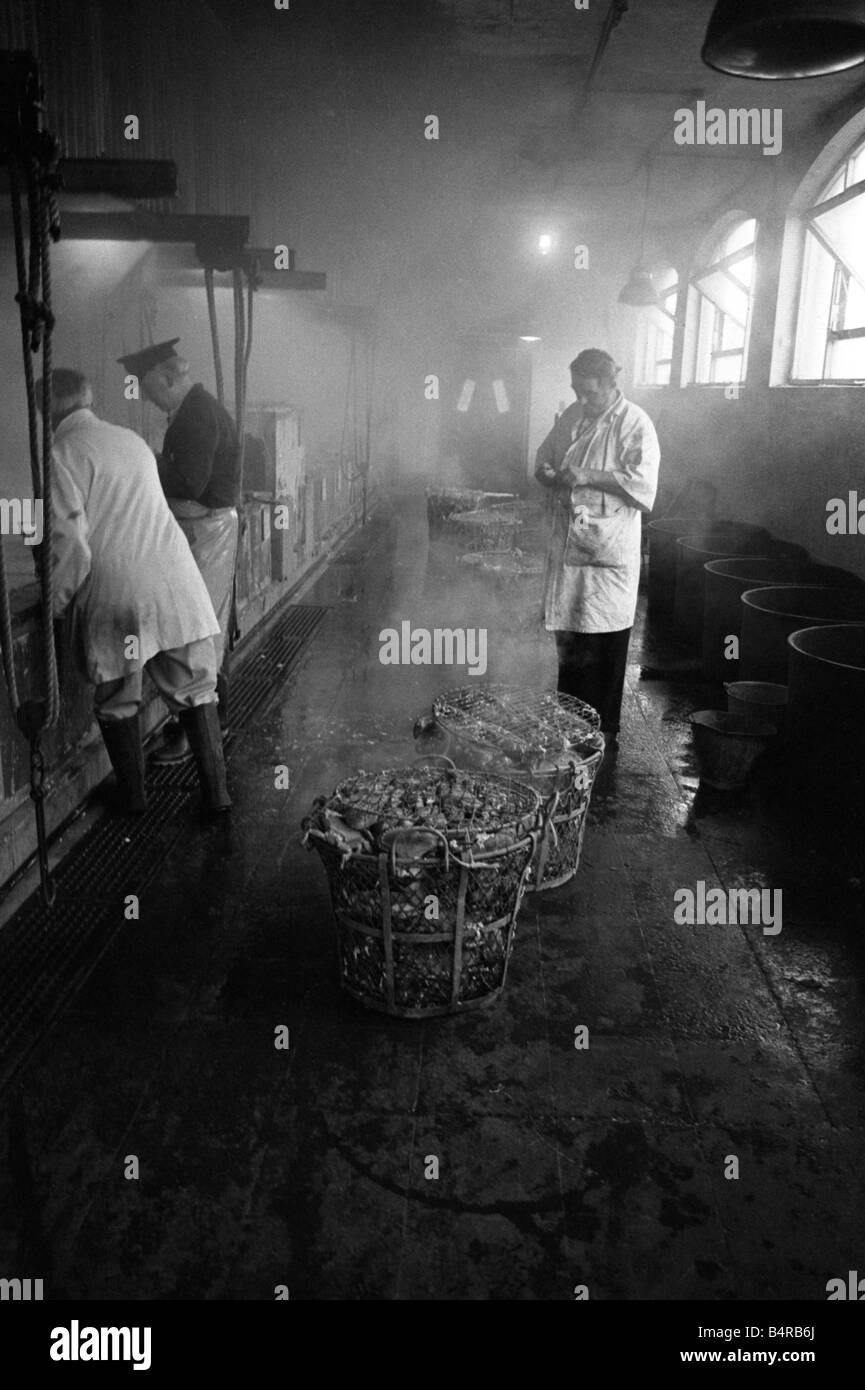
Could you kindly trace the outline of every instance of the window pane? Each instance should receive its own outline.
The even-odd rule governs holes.
[[[843,321],[839,326],[845,329],[865,327],[865,289],[855,280],[851,278],[849,282],[844,316]]]
[[[699,383],[707,383],[713,381],[711,352],[713,344],[713,334],[717,312],[711,301],[701,295],[699,299],[697,345],[694,380]]]
[[[865,194],[814,218],[815,223],[838,256],[844,261],[858,279],[865,282]]]
[[[737,383],[743,381],[743,357],[739,355],[714,359],[713,365],[712,380],[718,384]]]
[[[853,339],[833,342],[829,348],[827,376],[834,379],[850,379],[865,380],[865,339]]]
[[[835,261],[809,231],[806,235],[794,371],[794,379],[813,380],[822,378],[834,278]]]
[[[847,185],[848,186],[865,178],[865,144],[859,148],[859,150],[850,158]],[[828,193],[823,196],[832,196],[832,194]],[[841,191],[840,188],[834,191]]]
[[[750,219],[737,225],[728,235],[723,245],[715,259],[720,259],[753,243],[756,237],[756,219]]]
[[[735,284],[731,278],[722,271],[715,271],[699,277],[696,282],[700,291],[725,313],[737,319],[743,327],[747,321],[749,298],[748,293]]]
[[[654,384],[659,385],[669,385],[671,374],[671,363],[658,364],[655,369],[655,380]]]
[[[727,268],[727,274],[740,283],[748,290],[752,288],[753,282],[754,264],[755,264],[753,255],[733,264]]]
[[[721,336],[721,350],[727,350],[735,348],[744,349],[745,333],[744,327],[735,323],[729,316],[723,316],[723,324]]]
[[[843,191],[845,187],[845,166],[842,167],[822,192],[818,201],[825,201]]]

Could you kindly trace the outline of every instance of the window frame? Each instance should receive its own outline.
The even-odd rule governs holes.
[[[688,304],[686,324],[686,341],[689,349],[683,361],[683,384],[716,388],[732,385],[744,386],[747,381],[757,270],[756,256],[761,224],[754,213],[740,209],[728,213],[705,240],[688,279]],[[744,324],[700,285],[719,273],[726,277],[737,291],[747,296],[746,318]],[[741,358],[741,373],[734,381],[716,379],[717,365],[731,358]],[[744,246],[719,254],[737,231],[748,223],[753,223],[753,236]],[[725,328],[733,323],[742,333],[742,346],[723,348]],[[732,267],[744,260],[752,260],[753,269],[750,286],[732,272]]]
[[[804,323],[806,309],[803,303],[804,275],[801,280],[796,300],[793,348],[788,379],[789,385],[806,387],[819,385],[858,386],[865,385],[865,363],[860,376],[835,377],[828,374],[833,344],[865,338],[865,315],[859,327],[839,328],[833,326],[839,321],[843,322],[845,314],[844,302],[849,294],[851,278],[865,293],[865,273],[860,274],[831,243],[817,223],[817,219],[829,212],[865,197],[865,177],[849,182],[854,164],[860,160],[865,152],[865,138],[859,137],[820,182],[823,193],[841,178],[844,186],[830,197],[820,196],[801,208],[798,215],[802,232],[802,255],[803,265],[809,249],[808,236],[812,236],[833,263],[832,284],[828,299],[822,356],[823,372],[817,378],[797,376],[795,370],[799,344],[803,332],[813,331],[815,326]],[[812,317],[817,313],[817,306],[811,305],[808,311]]]
[[[642,389],[665,389],[673,384],[673,365],[675,361],[675,337],[678,320],[677,314],[678,298],[682,291],[681,278],[674,266],[666,265],[653,271],[654,281],[669,282],[658,286],[658,305],[641,310],[636,349],[635,385]],[[661,358],[657,354],[661,326],[654,316],[659,314],[669,321],[669,356]],[[667,368],[667,381],[661,381],[654,379],[659,368]],[[667,305],[673,298],[677,307],[671,310]]]

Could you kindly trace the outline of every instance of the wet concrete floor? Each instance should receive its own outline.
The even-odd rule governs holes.
[[[297,673],[244,740],[230,772],[236,808],[230,832],[194,824],[72,1004],[1,1101],[0,1273],[44,1278],[46,1299],[270,1300],[285,1285],[292,1299],[570,1300],[580,1284],[597,1300],[826,1299],[826,1282],[860,1266],[865,1242],[861,879],[833,840],[761,770],[744,794],[699,788],[686,718],[692,708],[724,705],[720,687],[640,680],[641,665],[667,671],[681,655],[641,620],[633,638],[620,751],[606,760],[596,785],[579,873],[568,886],[524,898],[506,991],[494,1008],[443,1020],[404,1021],[369,1012],[339,993],[327,882],[318,857],[301,847],[299,822],[313,800],[355,769],[400,765],[413,757],[412,724],[443,686],[468,683],[466,670],[381,665],[378,633],[386,626],[489,626],[489,678],[555,685],[555,655],[535,616],[517,603],[498,613],[438,547],[428,548],[422,498],[393,497],[305,598],[333,606]],[[673,892],[697,885],[783,889],[783,927],[675,925]],[[277,766],[290,768],[290,789],[275,788]],[[587,1025],[589,1048],[574,1048],[577,1026]],[[279,1027],[289,1028],[288,1050],[273,1045]]]

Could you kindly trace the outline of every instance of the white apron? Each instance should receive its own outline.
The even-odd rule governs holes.
[[[55,433],[53,505],[54,612],[59,615],[72,603],[73,640],[87,678],[96,684],[130,675],[159,651],[174,649],[219,633],[219,626],[203,580],[187,542],[164,497],[154,456],[144,440],[130,430],[99,420],[90,409],[78,409],[62,420]]]
[[[657,488],[659,448],[654,427],[646,412],[619,395],[601,417],[595,420],[567,411],[542,446],[537,457],[559,469],[566,465],[612,473],[627,496],[594,488],[574,487],[569,495],[562,490],[554,495],[551,539],[545,579],[545,628],[585,633],[617,632],[632,626],[635,614],[640,571],[641,513],[652,509]]]

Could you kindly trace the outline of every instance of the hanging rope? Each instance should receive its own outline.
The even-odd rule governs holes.
[[[246,267],[247,283],[247,306],[244,314],[243,281],[243,271],[238,267],[233,268],[233,289],[235,361],[235,422],[239,455],[239,484],[241,505],[243,497],[245,423],[248,370],[252,347],[253,311],[253,297],[257,283],[256,266],[252,262]],[[233,649],[240,635],[240,630],[237,621],[237,568],[241,545],[241,532],[243,520],[239,518],[230,611],[228,626],[228,641],[229,651]]]
[[[18,128],[6,151],[12,219],[28,425],[28,436],[34,508],[42,504],[42,535],[35,552],[41,595],[41,632],[44,663],[44,698],[21,700],[15,672],[13,634],[5,563],[0,545],[0,641],[2,645],[3,667],[13,714],[30,747],[30,792],[35,808],[42,900],[49,907],[56,893],[50,874],[44,808],[45,761],[40,743],[45,730],[55,726],[59,716],[59,687],[53,625],[52,504],[52,335],[54,324],[49,243],[61,235],[55,195],[60,148],[56,140],[41,128],[41,95],[34,67],[28,76],[19,107]],[[33,358],[42,350],[42,417],[41,455]],[[29,220],[29,256],[25,256],[21,202],[23,177],[25,181]]]
[[[214,271],[212,266],[205,266],[205,284],[213,354],[217,398],[220,404],[224,406],[224,381],[218,330],[214,286]]]
[[[15,716],[28,738],[39,728],[53,728],[59,716],[59,690],[53,631],[53,571],[51,550],[52,512],[51,454],[53,445],[52,412],[52,336],[53,326],[50,242],[60,235],[53,185],[59,151],[53,139],[41,140],[38,154],[30,154],[25,162],[30,223],[29,269],[25,261],[21,205],[21,178],[17,160],[10,158],[9,175],[21,334],[28,421],[28,434],[34,503],[42,502],[42,539],[35,552],[40,583],[42,640],[45,668],[45,709],[40,721],[31,709],[22,723],[20,703],[13,669],[10,690]],[[33,358],[42,348],[42,427],[41,456]],[[2,626],[4,637],[4,670],[8,672],[13,665],[11,649],[7,652],[8,604],[4,567],[3,575]]]

